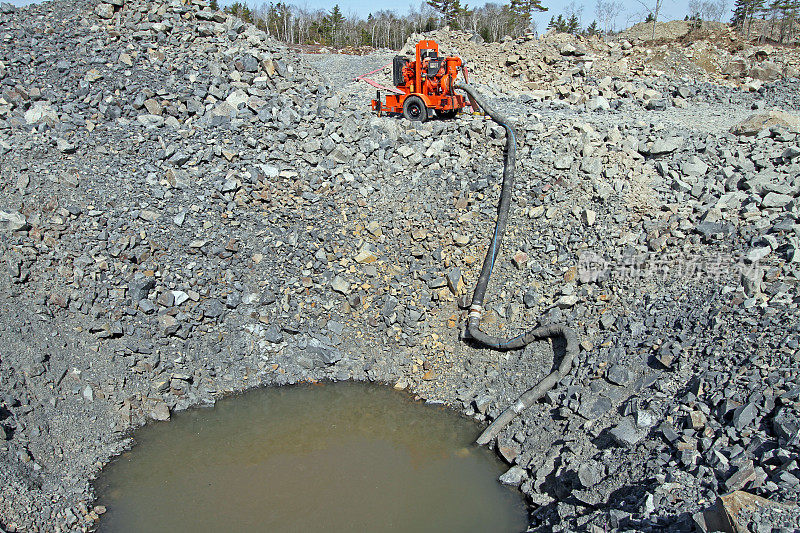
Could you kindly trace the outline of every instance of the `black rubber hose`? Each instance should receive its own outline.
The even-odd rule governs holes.
[[[506,143],[504,157],[503,179],[494,234],[485,258],[473,295],[467,325],[467,334],[478,343],[489,348],[503,351],[521,348],[537,340],[562,336],[566,343],[564,356],[557,368],[535,386],[527,391],[510,407],[505,410],[480,436],[476,442],[480,445],[487,444],[516,416],[536,402],[570,371],[573,362],[578,353],[578,339],[576,333],[570,328],[564,325],[553,325],[536,328],[516,337],[506,339],[489,335],[480,330],[480,323],[484,298],[505,231],[510,209],[514,183],[514,173],[516,154],[516,140],[515,133],[505,117],[494,110],[470,85],[458,83],[455,88],[463,91],[482,108],[493,121],[504,127],[506,134]]]

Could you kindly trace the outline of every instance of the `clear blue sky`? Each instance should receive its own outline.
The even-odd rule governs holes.
[[[390,0],[284,0],[290,4],[294,4],[310,9],[319,9],[330,10],[337,2],[345,14],[355,14],[363,18],[372,12],[383,10],[392,10],[401,15],[408,13],[411,6],[419,6],[420,2],[410,2],[403,4]],[[621,29],[643,20],[646,12],[642,4],[635,0],[619,0],[623,5],[623,11],[616,20],[616,29]],[[563,13],[565,8],[573,0],[542,0],[543,5],[549,9],[547,12],[535,14],[534,19],[537,24],[539,32],[542,33],[551,17]],[[683,19],[688,13],[688,0],[664,0],[659,20],[670,20]],[[595,13],[595,0],[576,1],[576,5],[583,5],[582,23],[584,27],[596,18]],[[472,7],[476,7],[486,4],[486,0],[461,1]],[[253,7],[270,2],[259,0],[241,0]],[[4,0],[16,5],[25,5],[33,2],[29,0]],[[234,0],[218,0],[221,5],[228,5]],[[649,5],[654,4],[655,0],[642,0]],[[733,0],[728,0],[728,9],[732,8]],[[731,14],[727,14],[724,21],[729,20]],[[498,1],[494,2],[502,4],[509,1]]]

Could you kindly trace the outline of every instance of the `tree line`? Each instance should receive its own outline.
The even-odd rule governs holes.
[[[311,9],[279,1],[252,8],[239,1],[225,7],[225,11],[252,23],[275,39],[291,44],[316,44],[339,48],[368,46],[375,48],[400,49],[412,34],[432,31],[446,26],[452,29],[468,31],[488,42],[500,41],[506,36],[515,37],[538,30],[531,14],[549,10],[538,0],[512,0],[504,4],[491,2],[479,7],[471,8],[460,0],[428,0],[412,8],[407,15],[402,16],[389,9],[370,13],[365,19],[353,14],[345,14],[337,3],[331,10]],[[770,38],[789,43],[798,33],[800,0],[735,0],[733,22],[749,39],[753,27],[758,26],[760,39]],[[615,23],[624,10],[621,0],[595,0],[593,17],[584,21],[584,6],[573,0],[559,14],[552,17],[545,30],[584,35],[612,34],[618,31]],[[687,19],[699,24],[704,20],[721,21],[729,13],[727,0],[690,0]],[[646,22],[652,22],[655,37],[655,28],[664,0],[637,0],[647,15]],[[211,0],[211,8],[218,9],[217,0]]]
[[[747,38],[756,37],[762,41],[770,38],[782,43],[792,42],[798,35],[798,25],[800,25],[800,0],[774,0],[770,2],[766,0],[736,0],[734,4],[734,14],[731,22],[745,34]]]
[[[468,31],[488,42],[500,41],[506,36],[514,37],[538,30],[531,14],[548,10],[538,0],[512,0],[507,4],[491,3],[472,8],[458,0],[429,0],[411,8],[407,15],[401,16],[390,10],[382,10],[370,14],[364,19],[352,14],[345,14],[337,3],[331,10],[311,9],[283,2],[273,2],[252,8],[238,1],[224,8],[225,12],[232,14],[252,23],[275,39],[291,44],[319,44],[338,48],[366,46],[377,48],[400,49],[411,34],[432,31],[446,26],[451,29]],[[596,20],[584,28],[581,23],[582,6],[573,1],[564,12],[553,19],[547,29],[578,34],[590,34],[611,33],[615,31],[615,19],[622,11],[622,3],[614,0],[596,0]],[[212,0],[211,9],[218,9],[217,0]]]

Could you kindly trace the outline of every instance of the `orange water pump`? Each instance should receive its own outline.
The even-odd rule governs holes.
[[[441,118],[453,118],[466,104],[465,97],[454,92],[454,88],[459,69],[463,74],[466,82],[468,77],[466,68],[458,56],[440,57],[438,44],[432,40],[422,40],[416,44],[416,56],[414,62],[404,56],[395,56],[392,64],[393,70],[393,82],[396,88],[383,88],[391,92],[386,97],[386,103],[382,102],[380,89],[377,93],[377,99],[372,100],[372,109],[380,115],[384,113],[401,113],[410,120],[424,121],[430,118],[432,110]]]

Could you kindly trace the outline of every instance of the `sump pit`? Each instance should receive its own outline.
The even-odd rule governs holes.
[[[258,389],[219,401],[214,408],[178,412],[169,423],[152,424],[136,431],[136,445],[109,464],[95,483],[96,494],[108,510],[100,522],[101,532],[137,531],[400,531],[523,532],[528,524],[521,494],[496,482],[504,467],[490,451],[472,446],[480,428],[446,408],[414,401],[409,395],[381,385],[352,382],[341,382]]]

